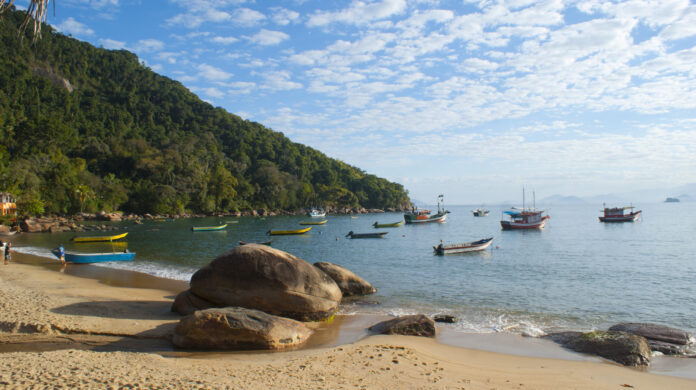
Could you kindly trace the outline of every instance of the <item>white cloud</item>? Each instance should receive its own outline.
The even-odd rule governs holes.
[[[89,36],[94,35],[94,31],[88,27],[84,24],[77,21],[72,17],[70,17],[65,20],[59,24],[55,26],[57,30],[63,33],[68,34],[79,36]]]
[[[118,50],[123,49],[126,47],[125,42],[105,38],[103,39],[99,39],[100,44],[106,49],[113,50]]]
[[[229,79],[234,75],[223,70],[207,64],[200,64],[197,68],[199,72],[199,76],[211,81],[223,81]]]
[[[247,27],[252,27],[258,25],[262,21],[266,19],[265,15],[257,11],[247,8],[241,8],[234,11],[231,18],[233,23],[240,26]]]
[[[319,11],[311,15],[307,23],[307,27],[316,27],[325,26],[332,23],[341,23],[361,25],[374,21],[386,18],[396,14],[400,14],[406,10],[406,0],[387,0],[367,2],[354,0],[348,8],[336,12],[324,11]]]
[[[135,52],[145,52],[158,51],[164,48],[164,44],[162,41],[154,39],[144,39],[138,41],[134,48]]]
[[[271,20],[275,23],[279,25],[284,26],[294,23],[298,22],[300,18],[300,14],[298,12],[279,7],[276,7],[271,9],[273,12],[271,16]]]
[[[210,39],[210,40],[215,43],[219,43],[225,45],[231,44],[239,41],[240,40],[235,37],[229,36],[225,37],[221,36],[216,36]]]
[[[276,45],[290,38],[288,34],[278,31],[274,31],[263,29],[254,35],[246,38],[251,42],[260,45],[264,46],[271,45]]]
[[[302,84],[292,81],[290,72],[286,71],[271,71],[260,74],[265,80],[265,82],[262,86],[262,88],[276,91],[285,90],[290,90],[295,89],[302,88]]]

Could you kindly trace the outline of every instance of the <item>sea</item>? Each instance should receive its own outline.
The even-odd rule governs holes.
[[[236,247],[239,241],[256,242],[272,240],[272,247],[288,252],[311,263],[325,261],[346,267],[373,284],[379,291],[375,294],[341,304],[340,315],[361,315],[452,314],[460,320],[452,329],[464,333],[505,333],[535,336],[566,330],[582,331],[606,328],[620,322],[647,322],[663,324],[696,333],[696,203],[653,203],[636,205],[642,212],[641,220],[631,223],[599,223],[600,206],[587,204],[537,206],[546,209],[551,218],[543,230],[525,231],[502,231],[499,223],[509,206],[488,206],[490,214],[484,217],[473,217],[471,210],[481,206],[448,206],[449,214],[446,222],[374,229],[373,222],[388,223],[404,220],[401,213],[386,213],[351,215],[327,215],[327,224],[313,226],[310,232],[296,236],[267,236],[268,230],[292,230],[301,228],[299,222],[312,219],[306,216],[242,217],[216,217],[155,221],[110,223],[129,233],[125,242],[76,244],[70,240],[76,233],[23,234],[13,237],[14,250],[55,259],[50,250],[61,244],[69,251],[97,252],[130,250],[137,253],[134,262],[105,263],[98,266],[136,271],[165,278],[188,281],[193,273],[219,255]],[[493,245],[486,251],[436,256],[432,248],[441,242],[452,243],[473,241],[488,237],[494,237]],[[350,239],[345,236],[350,231],[361,233],[387,231],[387,235],[379,239]],[[192,226],[213,226],[228,223],[227,229],[222,231],[192,232]]]

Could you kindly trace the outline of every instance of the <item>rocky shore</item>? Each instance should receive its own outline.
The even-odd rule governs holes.
[[[241,217],[245,216],[260,217],[269,217],[281,215],[305,215],[310,209],[299,209],[291,211],[259,209],[206,215],[202,214],[147,214],[141,215],[118,212],[108,213],[103,211],[99,213],[81,213],[71,216],[45,216],[33,218],[18,218],[9,225],[0,225],[0,233],[23,232],[28,233],[104,231],[118,230],[118,226],[94,223],[95,222],[115,222],[130,221],[137,225],[146,220],[167,220],[187,218],[218,217]],[[352,208],[327,208],[327,214],[334,215],[345,215],[392,212],[404,211],[396,208],[380,209]]]

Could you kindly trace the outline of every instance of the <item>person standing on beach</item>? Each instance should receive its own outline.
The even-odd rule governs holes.
[[[59,258],[60,260],[62,265],[65,265],[65,252],[64,248],[62,244],[60,244],[58,248]]]
[[[9,264],[9,260],[11,259],[11,243],[9,242],[8,241],[5,245],[5,250],[4,261],[5,265]]]

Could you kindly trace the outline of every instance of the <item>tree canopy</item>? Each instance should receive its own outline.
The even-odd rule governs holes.
[[[34,42],[16,37],[25,14],[9,10],[0,22],[0,189],[17,194],[20,209],[27,213],[73,213],[78,211],[119,210],[141,213],[222,212],[258,208],[289,210],[314,205],[379,208],[408,206],[408,196],[402,185],[374,176],[304,145],[293,142],[282,134],[203,102],[180,83],[157,74],[141,63],[133,53],[123,50],[105,50],[63,35],[44,25],[42,39]]]

